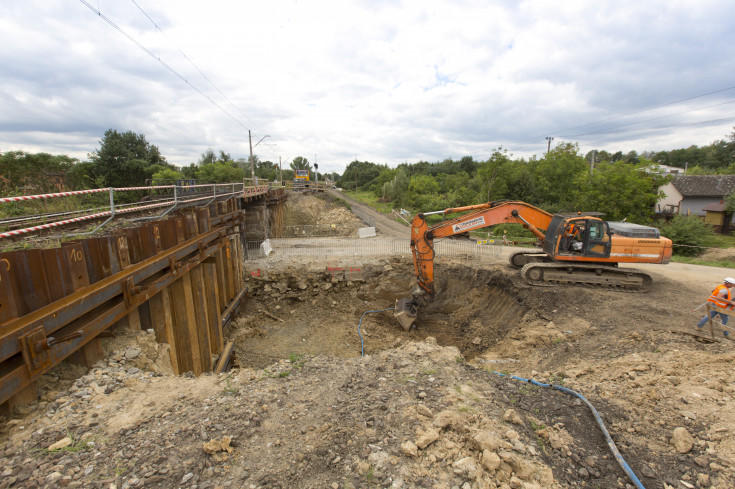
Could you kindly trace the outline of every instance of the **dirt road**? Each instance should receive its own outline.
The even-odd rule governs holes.
[[[726,277],[735,275],[735,270],[726,268],[712,267],[679,263],[671,263],[664,266],[658,265],[637,264],[633,265],[621,265],[644,270],[652,275],[654,279],[658,275],[689,286],[693,286],[702,290],[701,294],[706,295],[712,288]],[[358,208],[360,213],[364,213],[374,220],[377,233],[388,237],[409,239],[408,227],[396,221],[389,216],[378,212],[369,206],[356,201],[344,193],[331,189],[332,194],[347,201],[352,206]],[[522,249],[513,247],[503,247],[504,254],[509,256],[512,252]],[[684,295],[681,300],[689,300]],[[699,301],[699,296],[694,300]]]
[[[377,233],[385,237],[400,238],[409,238],[409,230],[407,226],[396,221],[392,217],[378,212],[369,206],[365,204],[358,202],[342,192],[333,189],[328,192],[335,197],[347,201],[353,209],[359,215],[369,216],[369,220],[374,224]]]

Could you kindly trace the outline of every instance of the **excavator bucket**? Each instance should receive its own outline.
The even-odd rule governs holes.
[[[414,297],[403,297],[396,301],[394,316],[397,320],[404,330],[408,332],[411,326],[416,319],[417,315],[417,306]]]

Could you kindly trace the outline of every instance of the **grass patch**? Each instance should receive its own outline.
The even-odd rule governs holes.
[[[264,377],[275,378],[283,378],[287,377],[291,374],[291,370],[286,370],[276,374],[277,373],[271,373],[268,369],[264,369]]]
[[[239,389],[231,385],[229,377],[228,377],[226,381],[226,385],[223,390],[226,395],[230,395],[234,396],[238,395],[239,391]]]
[[[390,214],[393,208],[392,203],[388,202],[387,203],[379,202],[377,197],[371,192],[367,191],[349,191],[345,190],[344,193],[359,202],[363,203],[384,214]]]
[[[565,382],[563,376],[559,376],[555,374],[550,375],[548,383],[554,385],[554,384],[563,386]]]
[[[732,235],[714,234],[706,238],[705,242],[705,246],[709,247],[720,248],[728,248],[735,247],[735,236]]]
[[[533,430],[536,431],[546,428],[546,425],[542,424],[537,424],[535,421],[531,420],[530,419],[530,424]]]
[[[73,435],[67,431],[67,437],[72,440],[70,445],[54,450],[45,450],[49,453],[67,452],[74,453],[82,452],[90,449],[95,445],[89,442],[78,439]]]
[[[289,354],[289,362],[297,368],[299,368],[304,365],[305,361],[303,359],[304,355],[302,354],[293,353]]]
[[[698,265],[715,267],[728,268],[735,268],[735,262],[727,260],[708,260],[702,259],[695,257],[673,256],[671,261],[677,263],[682,263]]]

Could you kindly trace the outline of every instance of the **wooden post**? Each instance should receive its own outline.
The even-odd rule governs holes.
[[[131,266],[131,262],[127,239],[125,235],[121,235],[117,237],[117,249],[120,266],[122,270]],[[120,320],[117,323],[134,331],[141,331],[141,323],[137,307],[130,311],[127,317]]]
[[[225,269],[226,273],[228,298],[228,305],[236,295],[235,284],[234,260],[233,256],[234,256],[233,242],[232,237],[228,237],[226,242],[225,251]]]
[[[714,327],[711,312],[711,307],[712,307],[710,302],[706,303],[707,310],[708,324],[709,324],[711,336],[712,340],[714,340]]]
[[[36,382],[32,382],[5,402],[0,410],[0,412],[8,416],[12,414],[16,406],[24,406],[30,404],[38,399],[37,385]]]
[[[203,262],[202,265],[207,308],[209,319],[211,354],[219,354],[222,350],[224,346],[224,342],[222,328],[221,311],[219,302],[220,298],[217,276],[217,268],[216,261],[211,258]]]
[[[210,372],[212,368],[210,330],[211,327],[205,288],[205,284],[203,276],[203,267],[200,265],[192,269],[189,274],[191,283],[193,300],[192,304],[195,315],[193,323],[194,328],[190,329],[192,335],[196,337],[196,341],[192,341],[192,348],[198,348],[198,355],[201,372]]]
[[[166,287],[158,295],[161,299],[161,310],[163,322],[163,328],[165,332],[165,336],[169,345],[170,360],[174,374],[179,375],[185,371],[180,368],[179,355],[177,349],[176,336],[174,328],[174,319],[171,300],[170,287]]]
[[[227,299],[227,283],[225,271],[225,255],[224,246],[215,253],[216,271],[216,277],[218,284],[219,304],[220,308],[219,309],[220,313],[224,311],[227,307],[229,302]]]
[[[171,349],[176,349],[177,363],[181,373],[191,371],[196,375],[200,374],[201,365],[199,358],[199,348],[193,344],[196,340],[195,329],[195,318],[190,275],[187,273],[169,285],[173,329],[172,333],[174,339]]]
[[[67,358],[68,361],[74,364],[81,365],[85,367],[90,368],[99,360],[103,359],[104,355],[101,338],[94,338]]]
[[[155,333],[157,343],[170,343],[167,334],[165,314],[163,302],[164,291],[168,296],[168,288],[165,288],[159,293],[150,298],[148,302],[149,306],[151,322],[151,326]]]

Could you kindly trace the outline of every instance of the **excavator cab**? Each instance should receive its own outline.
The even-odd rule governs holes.
[[[610,229],[607,222],[589,216],[570,218],[555,214],[549,225],[543,247],[545,253],[554,258],[572,260],[576,257],[610,258],[611,249]]]

